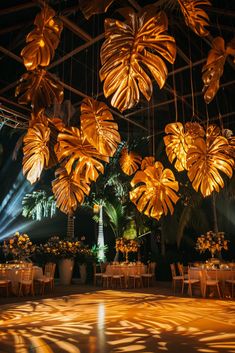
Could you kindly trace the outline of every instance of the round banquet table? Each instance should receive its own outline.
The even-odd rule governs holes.
[[[125,285],[127,289],[128,286],[128,282],[129,276],[138,275],[140,275],[146,273],[146,266],[142,263],[128,263],[130,264],[124,263],[120,263],[122,264],[111,264],[107,265],[105,274],[109,276],[122,275],[123,275],[125,280]]]
[[[13,294],[18,295],[19,283],[21,276],[21,272],[26,268],[22,268],[18,267],[20,268],[8,268],[7,271],[7,279],[11,280],[11,289]],[[43,270],[42,268],[37,266],[33,266],[33,278],[36,279],[41,278],[43,275]]]

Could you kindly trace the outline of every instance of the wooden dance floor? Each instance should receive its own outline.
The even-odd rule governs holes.
[[[209,353],[235,353],[235,302],[210,299],[181,298],[172,296],[121,291],[105,290],[54,298],[30,301],[21,303],[2,305],[0,309],[0,353],[122,353],[126,352],[141,353],[155,353],[159,352],[180,353],[192,353],[196,352]]]

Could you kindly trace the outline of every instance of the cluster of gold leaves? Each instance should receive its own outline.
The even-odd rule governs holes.
[[[139,167],[139,166],[141,163],[142,157],[132,151],[128,152],[128,148],[126,147],[125,146],[122,150],[121,155],[119,161],[122,171],[129,176],[136,172]]]
[[[186,158],[188,150],[191,146],[196,138],[200,136],[203,137],[205,133],[203,129],[200,124],[196,123],[186,123],[185,126],[181,122],[171,123],[165,126],[165,132],[168,136],[164,136],[164,141],[166,148],[166,153],[170,162],[173,163],[175,159],[174,165],[177,171],[182,171],[187,169]]]
[[[202,70],[203,74],[202,77],[204,85],[203,89],[205,102],[208,104],[212,101],[216,94],[219,88],[220,83],[220,79],[223,74],[224,69],[224,65],[227,57],[229,54],[235,58],[235,40],[231,40],[225,48],[225,43],[223,37],[216,37],[212,42],[212,48],[208,55],[207,61]]]
[[[36,17],[34,23],[35,27],[33,31],[29,33],[26,39],[27,45],[21,52],[24,62],[25,67],[29,72],[22,75],[19,85],[16,87],[15,96],[20,96],[18,100],[20,104],[26,104],[31,103],[32,110],[37,115],[43,110],[56,102],[61,105],[64,95],[62,86],[55,77],[47,72],[44,68],[49,65],[54,56],[55,50],[59,44],[61,31],[63,27],[61,22],[55,17],[55,11],[46,5]]]
[[[225,137],[221,136],[220,129],[211,124],[206,131],[205,138],[199,137],[195,140],[193,145],[189,149],[187,155],[187,161],[188,175],[193,187],[196,191],[200,190],[204,197],[209,196],[214,190],[219,192],[219,189],[224,187],[224,181],[220,174],[222,172],[231,178],[233,173],[234,159],[228,155],[229,147],[229,142]]]
[[[49,65],[54,56],[55,50],[58,46],[60,39],[60,35],[63,27],[62,22],[55,18],[56,13],[53,9],[46,5],[42,10],[36,17],[34,22],[35,28],[27,35],[26,42],[28,43],[21,52],[21,56],[23,57],[24,63],[27,70],[33,70],[40,66],[44,67]]]
[[[148,9],[144,10],[140,16],[134,12],[129,12],[129,20],[125,23],[118,20],[110,19],[105,19],[105,35],[106,39],[101,48],[101,59],[102,67],[100,71],[100,79],[105,82],[103,88],[105,97],[112,95],[111,105],[122,111],[132,108],[139,102],[141,92],[147,100],[150,100],[153,88],[151,79],[143,68],[143,66],[147,68],[157,82],[161,89],[166,81],[168,71],[165,63],[159,54],[170,63],[174,62],[176,54],[176,47],[174,38],[167,34],[168,20],[164,12],[156,13],[156,8],[152,6],[152,10]]]
[[[92,15],[99,14],[106,12],[111,4],[115,1],[113,0],[79,0],[80,9],[87,20],[89,20],[89,19]]]
[[[220,187],[224,188],[224,182],[220,174],[221,171],[231,178],[232,177],[234,162],[234,149],[233,142],[235,138],[231,137],[228,139],[222,135],[220,128],[215,125],[209,125],[205,132],[203,127],[197,123],[186,123],[184,127],[181,123],[173,123],[166,126],[165,131],[168,135],[163,138],[166,146],[166,153],[170,162],[175,162],[174,166],[179,171],[187,170],[189,179],[192,183],[193,188],[198,192],[199,188],[204,197],[209,196],[214,190],[218,192]]]
[[[211,4],[210,0],[178,0],[182,12],[185,18],[186,23],[197,35],[202,36],[207,36],[210,32],[204,27],[209,25],[209,18],[206,12],[198,6],[203,5],[208,6],[212,5]]]
[[[130,198],[132,202],[136,205],[138,210],[148,216],[156,218],[158,221],[163,214],[167,215],[168,209],[172,215],[174,210],[173,204],[176,204],[179,198],[176,192],[178,191],[179,187],[178,183],[175,179],[173,172],[169,169],[164,169],[163,165],[159,162],[155,162],[154,166],[147,166],[143,171],[137,171],[131,182],[132,187],[136,187],[130,192]]]
[[[56,175],[60,176],[53,183],[53,190],[55,194],[58,206],[64,213],[71,213],[76,209],[78,204],[83,202],[84,194],[89,193],[89,185],[92,181],[96,181],[100,173],[104,173],[104,166],[102,162],[109,162],[109,159],[114,153],[120,140],[120,136],[117,129],[117,125],[113,120],[112,115],[105,104],[96,101],[90,98],[86,98],[83,102],[81,108],[81,129],[74,127],[63,128],[59,133],[57,139],[58,142],[55,149],[58,161],[63,163],[63,169],[60,168]],[[61,192],[67,182],[67,190],[71,182],[71,200],[67,200],[69,194]]]

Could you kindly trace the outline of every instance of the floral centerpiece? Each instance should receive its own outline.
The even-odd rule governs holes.
[[[210,252],[212,257],[214,257],[216,253],[217,254],[221,254],[220,253],[222,249],[227,250],[228,250],[228,240],[224,240],[224,232],[217,232],[209,231],[204,235],[202,235],[197,238],[196,246],[196,250],[197,250],[201,253],[205,252],[207,250],[211,251]]]
[[[119,251],[126,254],[126,262],[128,262],[128,256],[129,252],[138,252],[139,245],[137,240],[131,239],[127,239],[123,237],[116,239],[116,251]]]
[[[4,241],[3,247],[3,252],[5,256],[12,255],[13,259],[20,260],[24,260],[28,258],[34,253],[35,249],[35,245],[33,245],[28,235],[26,234],[22,234],[18,232],[16,232],[12,237]]]
[[[74,241],[63,239],[61,239],[57,236],[53,236],[45,243],[44,244],[40,244],[37,249],[37,253],[46,255],[46,256],[54,258],[61,258],[59,259],[67,258],[71,259],[75,258],[78,253],[80,249],[81,243],[80,241]]]

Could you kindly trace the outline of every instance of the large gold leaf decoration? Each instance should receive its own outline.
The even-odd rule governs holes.
[[[50,74],[48,74],[46,70],[42,69],[36,69],[36,70],[28,72],[22,75],[20,82],[16,89],[15,96],[20,96],[18,100],[20,104],[26,104],[31,103],[32,109],[36,116],[43,110],[47,107],[51,106],[55,101],[60,104],[62,103],[64,95],[63,88],[61,84]]]
[[[227,153],[229,146],[228,140],[224,137],[220,135],[217,135],[218,130],[214,126],[208,127],[205,139],[199,137],[195,140],[193,145],[189,149],[187,155],[188,176],[191,182],[193,187],[196,191],[200,190],[204,197],[209,196],[214,190],[219,192],[219,189],[224,187],[224,182],[220,174],[221,171],[231,179],[233,172],[234,161]]]
[[[56,178],[52,183],[52,189],[56,199],[56,203],[58,208],[63,212],[67,214],[71,214],[77,209],[78,205],[83,203],[84,199],[84,196],[89,194],[90,189],[89,185],[85,181],[85,180],[77,176],[75,177],[73,172],[68,174],[64,167],[61,167],[56,170],[55,174]]]
[[[188,123],[184,126],[179,122],[174,123],[166,124],[165,132],[168,136],[164,136],[164,141],[166,148],[166,153],[170,162],[172,163],[175,161],[174,167],[175,167],[177,171],[182,171],[187,169],[186,160],[187,153],[194,140],[199,136],[203,137],[205,133],[203,128],[197,123]]]
[[[114,121],[113,117],[107,105],[102,102],[98,102],[92,98],[85,98],[81,106],[81,114],[80,118],[81,124],[81,128],[84,136],[101,154],[109,156],[113,156],[117,148],[117,146],[120,141],[120,136],[118,132],[118,125]]]
[[[209,25],[209,18],[206,12],[198,6],[204,5],[207,6],[211,6],[211,2],[208,0],[178,0],[179,3],[183,14],[184,15],[186,24],[198,35],[201,36],[207,36],[210,32],[204,27]]]
[[[65,168],[69,175],[73,169],[76,175],[83,174],[86,181],[96,181],[99,174],[104,172],[104,167],[100,160],[107,162],[109,161],[109,157],[103,155],[98,152],[87,140],[83,138],[79,129],[75,127],[71,127],[63,130],[58,136],[58,144],[56,148],[56,153],[59,161],[65,161]]]
[[[130,198],[132,202],[136,205],[138,210],[148,216],[156,218],[158,221],[163,214],[167,215],[168,211],[173,215],[174,208],[173,204],[176,204],[179,198],[176,192],[178,191],[179,187],[178,183],[175,179],[173,172],[169,169],[164,169],[162,164],[160,162],[156,162],[153,166],[148,166],[145,170],[141,171],[137,171],[134,177],[131,182],[131,185],[136,188],[130,192]]]
[[[145,157],[142,161],[141,166],[141,170],[143,170],[147,168],[149,166],[154,166],[155,162],[155,157],[151,156],[147,156],[149,157]]]
[[[23,153],[24,154],[23,161],[23,173],[30,182],[32,184],[36,182],[40,177],[42,171],[44,167],[48,165],[49,161],[49,147],[48,147],[50,136],[50,130],[46,122],[34,122],[28,130],[23,140],[24,144]]]
[[[23,57],[24,63],[27,70],[33,70],[39,66],[49,66],[51,59],[53,59],[55,51],[59,43],[60,39],[60,35],[63,27],[62,22],[55,18],[55,11],[51,8],[49,6],[45,6],[42,10],[36,17],[34,22],[35,28],[27,35],[26,42],[28,43],[21,52],[21,56]]]
[[[122,150],[121,155],[119,161],[121,168],[124,173],[128,175],[131,175],[136,172],[136,171],[141,163],[142,157],[132,151],[128,152],[128,148],[126,147],[125,146]]]
[[[219,88],[220,83],[220,79],[223,74],[225,61],[228,55],[232,55],[235,59],[235,41],[231,41],[225,49],[225,43],[223,37],[216,37],[212,42],[212,48],[209,52],[208,56],[207,61],[202,70],[203,73],[202,78],[204,85],[203,89],[205,102],[208,104],[212,101],[216,94]]]
[[[109,7],[115,0],[79,0],[79,2],[80,8],[85,18],[88,20],[92,15],[99,14],[103,13],[107,11]]]
[[[150,100],[153,88],[151,80],[143,67],[147,68],[157,82],[161,89],[166,81],[168,71],[165,63],[159,54],[170,63],[174,62],[176,54],[176,47],[174,38],[167,34],[168,22],[167,18],[164,12],[156,13],[156,8],[152,7],[145,11],[143,8],[143,14],[139,16],[133,12],[129,13],[129,19],[126,23],[112,19],[105,19],[105,35],[106,39],[101,48],[101,59],[102,67],[100,71],[100,79],[105,82],[103,88],[105,97],[112,95],[111,105],[117,108],[121,111],[132,108],[139,102],[141,92],[147,100]]]

